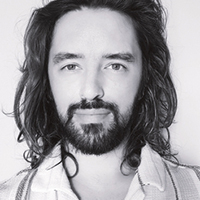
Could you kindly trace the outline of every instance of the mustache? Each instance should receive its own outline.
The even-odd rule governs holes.
[[[116,115],[118,115],[116,114],[120,112],[119,111],[118,107],[115,103],[107,102],[106,102],[101,99],[95,99],[92,101],[87,101],[86,99],[82,99],[81,102],[73,104],[70,105],[68,109],[68,118],[72,118],[75,111],[75,110],[80,109],[99,109],[101,108],[110,110],[110,111]]]

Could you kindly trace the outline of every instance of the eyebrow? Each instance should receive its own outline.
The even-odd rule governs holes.
[[[103,56],[103,58],[110,59],[116,59],[125,61],[130,62],[134,62],[135,61],[135,57],[130,53],[118,53],[114,54],[107,54]]]
[[[53,63],[55,64],[59,64],[57,63],[64,61],[62,60],[71,59],[84,58],[84,55],[80,54],[68,53],[59,53],[55,55],[53,59]]]
[[[70,59],[81,59],[86,57],[82,54],[66,53],[61,53],[63,52],[56,54],[53,58],[53,63],[56,64],[57,64],[63,61],[63,60]],[[115,54],[106,54],[102,56],[102,58],[109,59],[113,59],[122,60],[128,62],[134,62],[135,58],[131,53],[117,53]]]

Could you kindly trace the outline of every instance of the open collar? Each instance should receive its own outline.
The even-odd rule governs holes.
[[[143,147],[141,155],[141,163],[138,169],[138,176],[140,180],[140,182],[142,186],[149,185],[157,187],[160,191],[164,191],[166,186],[165,184],[166,182],[166,172],[163,159],[157,152],[153,151],[149,144],[145,144],[147,145],[144,147]]]
[[[38,170],[35,176],[31,186],[31,192],[44,193],[54,191],[54,190],[63,192],[72,197],[72,199],[76,200],[78,199],[72,190],[68,178],[62,165],[62,163],[58,164],[61,160],[61,154],[60,145],[57,145],[52,152],[43,162],[38,168]],[[141,154],[141,163],[138,169],[138,178],[134,177],[129,189],[128,195],[126,199],[129,199],[128,196],[133,195],[133,191],[135,190],[139,191],[138,196],[144,197],[141,186],[149,185],[157,187],[161,191],[165,191],[165,184],[166,174],[164,164],[162,159],[159,154],[152,150],[150,146],[147,144],[143,148]],[[140,183],[141,184],[137,183],[139,178]]]
[[[31,192],[43,193],[47,193],[53,191],[60,191],[65,193],[75,199],[77,199],[77,198],[73,191],[72,191],[70,183],[63,167],[61,161],[61,154],[60,145],[57,145],[53,150],[45,159],[42,164],[38,167],[38,169],[31,186]]]

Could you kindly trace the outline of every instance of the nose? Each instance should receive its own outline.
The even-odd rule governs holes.
[[[85,74],[83,79],[81,88],[80,93],[81,98],[86,100],[91,101],[97,98],[102,98],[104,96],[104,92],[101,78],[100,74],[98,72],[90,71]]]

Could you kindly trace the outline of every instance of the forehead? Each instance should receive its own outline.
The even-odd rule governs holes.
[[[130,50],[133,45],[137,44],[137,40],[136,33],[134,28],[132,19],[130,17],[116,11],[112,11],[108,9],[98,9],[82,8],[82,10],[72,11],[66,14],[59,19],[55,25],[52,43],[52,46],[59,47],[59,51],[63,51],[67,48],[73,51],[73,48],[80,48],[80,50],[88,49],[88,48],[96,50],[99,48],[99,50],[107,48],[107,50],[116,48],[122,48],[123,45],[125,50]],[[123,51],[123,49],[120,50]]]

